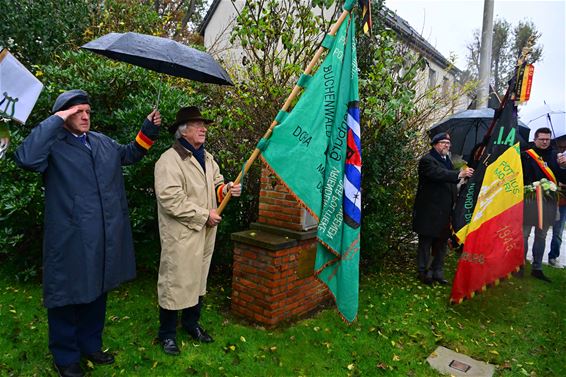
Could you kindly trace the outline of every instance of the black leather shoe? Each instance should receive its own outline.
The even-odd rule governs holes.
[[[81,377],[85,376],[84,372],[81,367],[79,363],[74,363],[67,366],[63,366],[55,364],[54,365],[55,368],[58,374],[58,376],[63,377]]]
[[[194,339],[200,342],[205,343],[210,343],[214,341],[212,337],[199,325],[198,324],[195,328],[191,329],[187,329],[188,334]]]
[[[512,276],[516,277],[517,278],[523,278],[524,276],[524,270],[525,272],[524,266],[520,266],[519,270],[512,272]]]
[[[432,278],[428,277],[425,273],[419,273],[418,278],[421,282],[427,285],[431,285],[433,281],[432,282]]]
[[[432,279],[433,281],[438,283],[442,285],[448,285],[449,283],[446,279],[442,278],[436,278],[436,277]]]
[[[167,339],[163,339],[160,341],[164,352],[167,354],[176,356],[180,354],[180,349],[179,349],[175,339],[169,338],[165,338]]]
[[[532,270],[531,273],[532,276],[540,280],[551,283],[551,279],[550,279],[543,274],[542,270]]]
[[[115,361],[114,356],[109,353],[109,352],[98,351],[93,353],[92,353],[85,356],[86,359],[97,365],[106,365],[113,364]]]

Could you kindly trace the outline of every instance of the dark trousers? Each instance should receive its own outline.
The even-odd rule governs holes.
[[[548,225],[544,225],[543,229],[539,229],[537,225],[534,228],[534,238],[532,250],[533,259],[531,267],[532,267],[532,270],[542,270],[542,264],[546,242],[546,237],[549,227]],[[523,228],[524,245],[525,261],[528,253],[528,239],[530,234],[533,227],[529,225],[524,225]]]
[[[105,293],[92,302],[85,304],[70,305],[48,309],[49,343],[49,348],[53,356],[55,363],[62,366],[66,366],[80,361],[81,355],[86,355],[101,350],[102,346],[102,334],[104,327],[107,294]]]
[[[178,314],[179,310],[168,310],[161,307],[159,309],[160,326],[158,336],[161,340],[170,338],[172,339],[176,339],[176,331]],[[197,327],[200,316],[203,298],[203,296],[200,296],[197,305],[187,308],[181,310],[181,323],[183,328],[189,330],[193,329]]]
[[[437,238],[420,235],[418,236],[417,259],[418,274],[424,274],[429,277],[440,278],[444,278],[443,270],[444,260],[447,250],[447,239],[443,238]]]
[[[562,242],[562,235],[564,230],[566,219],[566,205],[559,206],[559,212],[560,216],[558,220],[553,224],[553,230],[550,251],[547,259],[557,259],[560,255],[560,249]]]

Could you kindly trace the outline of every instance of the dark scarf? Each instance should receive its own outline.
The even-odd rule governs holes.
[[[546,162],[549,163],[556,154],[557,152],[551,147],[549,147],[545,149],[541,149],[535,146],[534,145],[532,149]]]
[[[205,150],[204,145],[201,145],[201,147],[197,149],[189,143],[186,139],[182,138],[177,139],[183,147],[190,151],[199,163],[201,166],[204,172],[206,173],[205,162]]]
[[[444,164],[444,165],[447,169],[452,170],[454,169],[453,165],[451,161],[448,157],[447,155],[445,159],[433,148],[431,148],[430,153],[435,159]]]

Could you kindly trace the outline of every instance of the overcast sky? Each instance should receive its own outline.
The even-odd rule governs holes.
[[[544,100],[553,111],[566,111],[566,88],[566,60],[565,56],[566,40],[566,0],[535,1],[531,0],[494,0],[494,18],[504,18],[514,26],[521,20],[531,20],[542,34],[540,42],[543,46],[543,58],[535,66],[531,95],[527,104],[520,107],[520,117],[526,123],[544,112]],[[466,69],[466,44],[472,40],[474,28],[481,30],[482,24],[484,0],[386,0],[386,6],[395,11],[447,58],[453,51],[457,56],[456,66],[461,69]],[[557,129],[555,134],[560,135],[566,134],[566,129]],[[563,123],[557,126],[561,128],[566,127]]]

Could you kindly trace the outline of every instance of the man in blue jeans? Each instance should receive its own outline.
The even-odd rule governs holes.
[[[562,242],[562,237],[564,229],[566,217],[566,198],[562,197],[559,204],[559,218],[553,225],[553,231],[550,250],[548,257],[548,264],[554,267],[562,268],[561,264],[559,263],[558,259],[560,255],[560,249]]]
[[[553,225],[553,230],[548,261],[549,265],[559,268],[564,267],[559,262],[560,250],[562,242],[562,237],[566,219],[566,196],[562,195],[559,200],[559,218]],[[564,136],[555,139],[556,143],[556,148],[559,152],[564,154],[566,151],[566,137]],[[566,194],[566,184],[559,183],[562,192]]]

